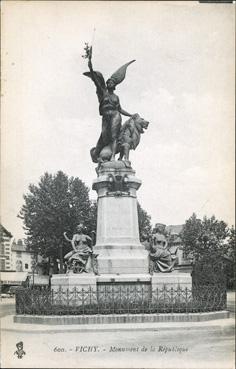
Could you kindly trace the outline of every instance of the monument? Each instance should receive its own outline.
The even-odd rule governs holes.
[[[114,93],[115,87],[125,79],[127,69],[135,60],[130,61],[122,66],[105,82],[103,74],[93,69],[92,60],[92,47],[86,44],[84,58],[88,60],[89,72],[83,73],[86,77],[90,78],[95,85],[99,104],[99,113],[102,118],[101,134],[96,144],[90,151],[92,161],[97,164],[96,172],[98,177],[93,181],[92,187],[97,193],[97,218],[96,243],[92,250],[91,239],[82,232],[83,226],[79,226],[76,234],[70,239],[64,234],[66,238],[72,245],[72,251],[65,256],[68,266],[67,274],[53,275],[51,282],[52,289],[65,288],[80,288],[89,287],[96,291],[103,285],[112,284],[148,285],[150,289],[163,286],[174,287],[178,285],[185,287],[191,287],[191,276],[185,273],[174,273],[173,269],[177,259],[167,250],[166,245],[159,244],[164,240],[154,241],[149,253],[141,243],[139,235],[137,204],[137,192],[141,185],[141,180],[137,178],[134,170],[131,165],[130,156],[130,150],[135,150],[139,144],[143,133],[148,129],[149,122],[136,113],[130,114],[121,107],[119,97]],[[128,120],[122,124],[121,115],[127,116]]]

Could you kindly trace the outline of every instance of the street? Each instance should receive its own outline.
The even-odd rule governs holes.
[[[0,305],[0,318],[10,315],[14,314],[15,312],[15,298],[5,298],[1,300]]]
[[[189,329],[150,331],[140,331],[86,332],[57,333],[53,332],[38,333],[26,332],[3,332],[2,347],[2,366],[6,368],[22,367],[27,368],[107,368],[182,368],[229,369],[234,369],[234,334],[233,329],[222,329]],[[26,355],[20,360],[13,354],[16,350],[16,344],[19,340],[23,342]]]
[[[106,331],[99,330],[91,332],[70,331],[70,326],[66,326],[65,332],[61,330],[57,332],[48,326],[48,331],[26,330],[2,331],[2,367],[9,368],[19,367],[30,368],[134,368],[172,368],[191,369],[196,368],[213,369],[234,369],[234,331],[233,318],[211,322],[193,323],[184,323],[178,326],[173,323],[158,323],[155,330],[140,330],[140,324],[136,329],[124,331],[117,329]],[[23,341],[25,354],[22,359],[18,359],[15,346],[18,341]],[[230,293],[228,300],[232,313],[234,309],[234,294]],[[4,306],[5,313],[8,305],[4,302]]]

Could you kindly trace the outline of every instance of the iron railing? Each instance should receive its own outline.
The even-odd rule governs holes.
[[[150,285],[138,285],[130,286],[112,284],[108,285],[98,286],[97,291],[90,288],[84,289],[82,288],[64,289],[60,287],[57,291],[46,288],[37,289],[33,288],[19,288],[16,292],[16,314],[46,315],[84,315],[107,314],[122,314],[177,313],[205,312],[222,310],[226,308],[226,289],[222,284],[216,285],[193,285],[192,289],[179,287],[177,288],[168,288],[165,286],[162,288],[152,289]]]

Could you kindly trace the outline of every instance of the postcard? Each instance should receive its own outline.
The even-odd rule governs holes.
[[[1,170],[2,174],[1,191],[1,365],[5,368],[92,368],[234,369],[234,278],[229,277],[227,291],[218,278],[216,291],[208,287],[199,307],[198,291],[192,289],[192,264],[184,249],[180,235],[186,220],[192,225],[205,230],[194,244],[193,255],[199,245],[228,245],[233,240],[234,210],[234,150],[235,46],[234,41],[235,19],[235,1],[10,1],[4,0],[1,5],[2,28],[1,45],[2,82],[1,91]],[[230,271],[233,264],[233,248],[224,256]],[[215,224],[226,236],[215,235]]]

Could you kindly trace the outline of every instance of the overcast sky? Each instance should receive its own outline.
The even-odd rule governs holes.
[[[2,184],[1,188],[2,224],[17,237],[23,236],[21,221],[16,217],[23,202],[23,193],[27,192],[29,183],[37,183],[45,171],[52,173],[62,170],[70,176],[79,176],[91,189],[92,181],[96,176],[95,165],[90,158],[89,149],[95,145],[101,131],[101,118],[98,113],[98,103],[94,84],[81,73],[88,70],[86,61],[82,58],[84,42],[91,42],[94,26],[96,30],[93,51],[94,69],[101,71],[106,79],[125,62],[136,59],[128,68],[126,78],[116,89],[123,108],[131,113],[138,113],[150,122],[149,128],[142,136],[140,146],[129,155],[137,177],[142,180],[142,185],[137,194],[142,207],[152,216],[152,223],[181,224],[195,211],[199,217],[214,215],[230,224],[234,223],[234,18],[235,5],[231,4],[199,4],[195,2],[141,2],[115,2],[38,1],[23,2],[5,1],[2,6],[2,160]],[[91,190],[91,198],[96,199],[96,193]]]

